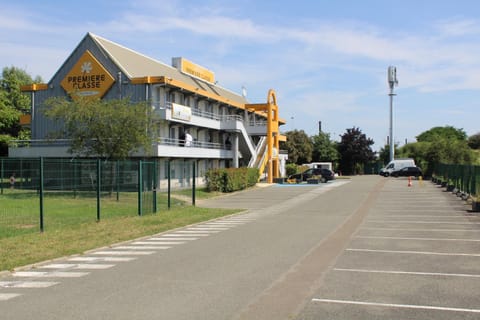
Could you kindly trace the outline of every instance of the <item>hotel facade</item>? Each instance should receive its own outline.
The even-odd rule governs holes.
[[[114,99],[129,98],[133,102],[147,101],[153,109],[158,126],[157,139],[150,150],[133,155],[139,158],[156,158],[160,167],[160,179],[167,177],[167,160],[170,164],[170,173],[177,187],[181,187],[195,179],[197,184],[202,184],[205,172],[212,168],[239,167],[255,167],[264,172],[268,183],[277,177],[285,176],[285,162],[288,156],[279,151],[279,142],[286,139],[279,131],[279,126],[286,123],[280,118],[274,90],[267,92],[265,102],[251,104],[245,96],[218,86],[213,72],[181,57],[172,58],[171,66],[163,63],[89,32],[78,45],[48,83],[21,87],[23,91],[31,94],[31,114],[21,119],[21,123],[31,127],[32,140],[9,148],[9,157],[23,158],[42,157],[71,158],[76,156],[69,153],[68,140],[57,139],[53,141],[47,137],[62,126],[44,115],[44,101],[51,97],[66,97],[74,95],[93,96],[103,99]],[[194,178],[187,164],[194,160],[197,170]]]

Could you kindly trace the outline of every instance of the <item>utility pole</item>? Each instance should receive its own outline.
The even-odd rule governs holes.
[[[394,160],[394,148],[393,127],[393,105],[394,87],[398,86],[398,82],[396,74],[396,67],[392,66],[388,66],[388,80],[390,91],[389,95],[390,97],[390,122],[389,129],[390,157],[390,161]]]

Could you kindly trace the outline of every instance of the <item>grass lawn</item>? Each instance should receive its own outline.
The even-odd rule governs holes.
[[[80,195],[47,193],[44,200],[44,220],[45,232],[39,232],[39,199],[35,192],[27,192],[18,190],[5,190],[4,194],[0,196],[0,270],[11,270],[17,267],[68,255],[81,253],[94,248],[111,245],[115,243],[158,233],[191,224],[231,214],[236,210],[198,208],[190,206],[185,202],[172,197],[171,210],[167,210],[167,200],[165,194],[158,194],[158,212],[154,214],[147,214],[140,217],[137,213],[137,203],[138,199],[136,193],[121,193],[118,202],[115,195],[102,197],[101,204],[101,220],[96,223],[96,201],[92,195]],[[200,199],[212,196],[200,188],[195,195]],[[191,190],[177,192],[185,197],[191,194]]]

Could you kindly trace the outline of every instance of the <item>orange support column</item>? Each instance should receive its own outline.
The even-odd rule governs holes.
[[[273,178],[279,177],[279,143],[280,139],[279,128],[279,120],[278,107],[276,102],[276,98],[275,91],[271,88],[268,92],[267,100],[267,104],[249,104],[244,107],[258,111],[265,111],[267,114],[267,131],[266,135],[267,141],[267,183],[273,183]]]

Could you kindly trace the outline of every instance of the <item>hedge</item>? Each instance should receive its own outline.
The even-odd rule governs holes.
[[[221,169],[211,169],[206,172],[206,182],[207,190],[209,191],[232,192],[245,189],[254,186],[257,182],[259,178],[259,170],[255,168],[223,168]]]

